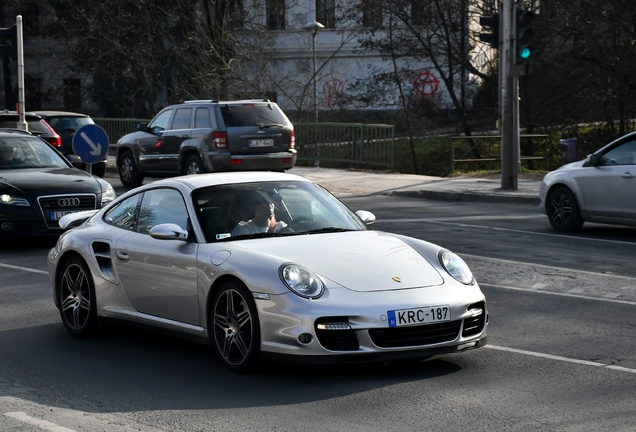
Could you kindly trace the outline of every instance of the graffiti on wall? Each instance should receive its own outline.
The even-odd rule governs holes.
[[[343,108],[347,106],[352,106],[358,108],[380,108],[397,106],[401,105],[399,89],[392,74],[382,73],[377,73],[366,78],[353,80],[345,83],[340,78],[332,78],[324,82],[322,86],[323,107],[328,109]],[[408,97],[415,95],[424,98],[432,98],[438,95],[440,81],[430,69],[417,72],[408,71],[402,79],[403,82],[412,83],[403,89]]]

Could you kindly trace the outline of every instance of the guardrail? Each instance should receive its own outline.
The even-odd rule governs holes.
[[[149,119],[144,119],[126,118],[122,119],[118,118],[93,118],[95,123],[105,130],[109,139],[110,145],[115,145],[121,137],[129,133],[137,131],[137,124],[144,122],[149,122]]]
[[[369,166],[382,166],[393,170],[394,164],[395,126],[390,125],[374,124],[324,122],[312,123],[294,123],[296,142],[296,147],[298,151],[298,161],[306,161],[318,167],[321,162],[342,163]]]
[[[476,136],[451,136],[450,140],[452,160],[450,169],[443,176],[454,173],[456,165],[460,163],[468,163],[479,164],[478,168],[493,170],[493,165],[497,165],[500,170],[501,158],[501,135],[478,135]],[[521,162],[540,161],[545,161],[545,167],[547,172],[549,169],[549,135],[545,134],[528,134],[526,135],[520,135],[520,141],[527,144],[529,143],[532,149],[531,154],[521,154],[520,157]],[[535,154],[534,147],[534,140],[537,139],[543,141],[544,145],[543,149]],[[486,154],[479,158],[467,157],[474,154],[475,149],[483,151],[485,147]],[[522,152],[527,146],[521,145]],[[461,154],[457,158],[456,154]]]

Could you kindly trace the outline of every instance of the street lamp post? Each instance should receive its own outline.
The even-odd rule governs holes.
[[[313,63],[313,88],[314,110],[314,121],[317,123],[319,120],[318,106],[317,87],[317,64],[316,41],[316,35],[320,30],[324,29],[324,25],[316,21],[313,21],[306,24],[303,28],[307,31],[312,34],[312,41]],[[316,157],[315,166],[319,168],[319,148],[318,143],[314,139],[316,147]],[[314,137],[315,135],[316,125],[314,128]]]

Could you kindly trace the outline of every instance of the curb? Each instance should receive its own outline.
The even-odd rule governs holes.
[[[440,201],[455,202],[472,202],[495,203],[508,203],[517,204],[540,205],[540,198],[531,196],[510,196],[484,193],[458,192],[418,190],[416,191],[394,191],[386,194],[391,195]]]

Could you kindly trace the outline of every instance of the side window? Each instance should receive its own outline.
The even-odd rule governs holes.
[[[208,108],[197,108],[195,114],[195,123],[194,128],[212,128],[210,117],[210,113]]]
[[[626,142],[614,148],[603,154],[601,158],[601,165],[607,166],[616,165],[632,165],[636,164],[636,140]]]
[[[163,188],[150,190],[145,192],[141,204],[137,229],[140,233],[148,233],[152,227],[160,224],[171,223],[179,225],[182,229],[187,230],[188,226],[188,215],[184,200],[179,192],[174,189]]]
[[[192,108],[180,108],[176,110],[176,111],[171,129],[173,130],[182,129],[190,129],[190,123],[192,112]]]
[[[136,221],[138,204],[142,194],[138,194],[127,199],[114,208],[108,211],[104,217],[104,221],[112,225],[123,229],[134,230],[136,226]]]
[[[162,112],[152,120],[149,126],[153,133],[157,133],[168,129],[168,124],[174,110],[167,110]]]

